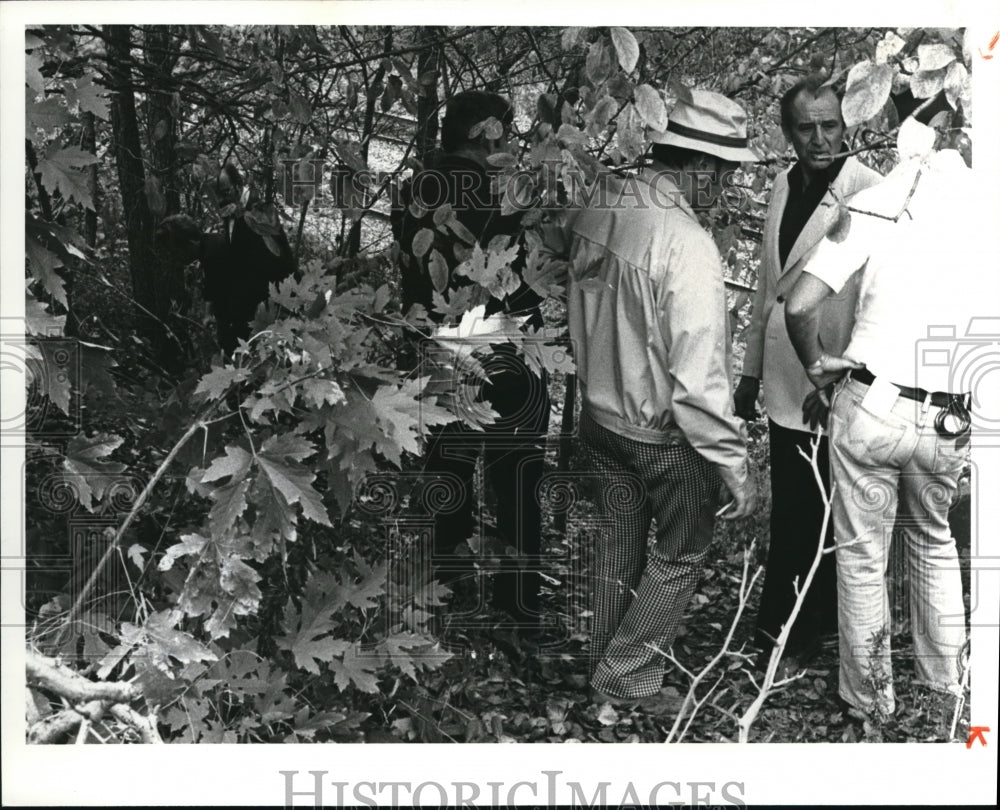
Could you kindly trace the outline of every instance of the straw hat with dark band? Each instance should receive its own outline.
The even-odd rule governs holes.
[[[741,106],[718,93],[710,91],[691,89],[691,102],[681,99],[677,101],[670,115],[666,131],[650,131],[650,138],[653,143],[676,146],[701,152],[734,162],[754,162],[760,160],[759,156],[749,148],[746,125],[746,114]]]

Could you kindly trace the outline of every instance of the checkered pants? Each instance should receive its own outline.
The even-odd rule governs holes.
[[[686,443],[654,445],[625,438],[598,425],[584,411],[580,423],[580,438],[591,469],[595,472],[597,508],[604,522],[598,535],[594,589],[594,626],[591,639],[591,685],[596,689],[618,697],[637,698],[655,694],[661,689],[667,660],[651,647],[666,651],[672,644],[681,618],[690,601],[711,541],[720,480],[712,465]],[[655,542],[649,544],[650,523],[656,518]]]

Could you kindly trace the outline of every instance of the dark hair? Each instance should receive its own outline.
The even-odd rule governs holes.
[[[509,102],[498,94],[476,90],[471,90],[457,94],[448,101],[441,131],[441,144],[444,151],[452,152],[467,144],[476,142],[479,136],[470,139],[469,132],[473,127],[491,117],[500,121],[505,130],[509,130],[513,122],[513,110]]]
[[[679,169],[703,156],[719,159],[715,156],[698,150],[672,145],[653,143],[650,153],[653,159],[672,169]]]
[[[226,163],[221,169],[216,182],[217,187],[223,175],[227,176],[226,177],[233,186],[241,188],[244,184],[244,180],[242,175],[237,167],[231,163]]]
[[[824,85],[828,78],[821,74],[811,74],[792,85],[782,96],[780,102],[780,117],[782,130],[790,130],[793,124],[792,117],[792,109],[796,100],[801,93],[808,91],[813,99],[828,92],[835,96],[839,104],[842,99],[842,94],[834,89],[832,85]]]

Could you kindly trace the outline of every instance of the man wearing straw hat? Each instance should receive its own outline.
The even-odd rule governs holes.
[[[752,514],[757,494],[748,468],[744,427],[732,410],[728,326],[721,259],[714,241],[698,222],[695,211],[712,207],[723,190],[724,181],[740,162],[758,159],[748,148],[744,110],[718,93],[692,90],[690,98],[677,102],[666,131],[652,133],[651,165],[630,181],[594,197],[572,226],[568,302],[570,331],[582,394],[580,437],[595,476],[597,506],[604,522],[597,543],[594,625],[591,641],[591,684],[595,702],[656,703],[667,663],[661,652],[670,648],[706,557],[716,514],[732,519]],[[656,542],[647,550],[649,527],[656,518]],[[718,510],[721,492],[728,503]]]

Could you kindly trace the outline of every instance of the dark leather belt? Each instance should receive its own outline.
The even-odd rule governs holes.
[[[935,407],[947,408],[954,397],[966,399],[967,394],[952,394],[944,392],[932,392],[930,396],[930,404]],[[929,392],[921,388],[913,388],[894,384],[902,397],[917,401],[924,402]],[[854,369],[850,371],[850,377],[870,386],[877,378],[866,368],[861,369]]]

